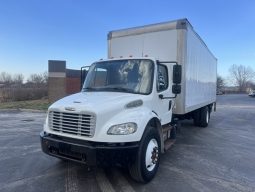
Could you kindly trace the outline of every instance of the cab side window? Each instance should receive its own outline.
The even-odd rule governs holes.
[[[163,65],[160,65],[159,63],[158,67],[157,80],[157,91],[160,92],[166,90],[168,87],[168,78],[167,67]]]

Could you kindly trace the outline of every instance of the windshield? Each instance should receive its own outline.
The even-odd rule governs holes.
[[[88,73],[83,87],[83,91],[109,91],[124,92],[142,94],[147,94],[151,93],[152,87],[153,76],[153,72],[154,66],[152,61],[147,59],[131,59],[129,60],[121,60],[105,61],[99,62],[92,64]]]

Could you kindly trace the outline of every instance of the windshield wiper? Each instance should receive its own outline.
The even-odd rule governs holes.
[[[107,87],[104,89],[110,89],[111,90],[125,92],[130,93],[134,93],[134,90],[122,87]]]
[[[96,90],[96,88],[90,87],[85,87],[87,88],[82,88],[82,91],[89,90],[87,91]]]
[[[98,88],[92,87],[85,87],[87,88],[83,88],[82,91],[102,91],[107,90],[119,92],[134,93],[134,90],[128,88],[120,87],[102,87]]]

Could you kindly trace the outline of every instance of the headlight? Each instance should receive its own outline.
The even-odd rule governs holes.
[[[128,123],[120,124],[111,126],[107,132],[107,134],[112,135],[126,135],[131,134],[135,132],[136,132],[137,128],[137,124],[135,123],[130,122]]]

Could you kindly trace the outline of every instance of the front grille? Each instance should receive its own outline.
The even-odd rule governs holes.
[[[62,112],[50,111],[49,114],[49,126],[51,130],[59,132],[64,133],[75,135],[91,137],[94,135],[95,128],[96,126],[96,120],[95,115],[91,114],[84,114],[68,113]]]

